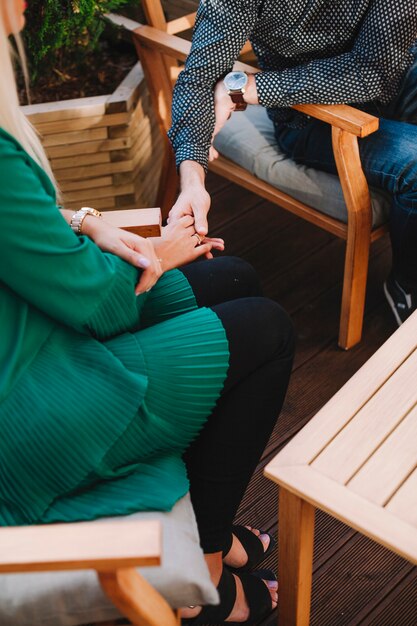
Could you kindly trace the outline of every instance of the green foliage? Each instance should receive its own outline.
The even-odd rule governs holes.
[[[100,18],[104,13],[117,11],[121,6],[134,2],[131,0],[30,0],[26,14],[26,24],[24,35],[31,75],[34,80],[43,72],[48,71],[52,66],[58,70],[70,62],[81,62],[86,54],[97,48],[99,39],[105,27],[104,21]]]

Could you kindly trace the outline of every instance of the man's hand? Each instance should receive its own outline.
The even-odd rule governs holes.
[[[231,99],[224,85],[223,80],[221,80],[215,85],[214,95],[215,117],[215,126],[212,138],[213,143],[214,138],[220,131],[228,120],[235,109],[235,104]],[[212,161],[217,158],[218,158],[219,154],[212,144],[209,153],[209,160]]]
[[[161,261],[162,267],[164,271],[179,267],[196,259],[201,256],[208,258],[212,258],[212,250],[224,251],[224,240],[217,238],[200,238],[195,232],[193,217],[188,215],[168,224],[162,231],[162,236],[157,238],[150,238],[153,244],[157,254]]]
[[[169,213],[168,222],[170,224],[178,220],[185,215],[190,215],[194,217],[194,223],[195,231],[203,237],[207,235],[208,229],[207,215],[210,207],[211,201],[210,197],[205,188],[204,180],[205,176],[204,169],[199,163],[192,161],[183,161],[180,166],[181,191],[176,202]]]

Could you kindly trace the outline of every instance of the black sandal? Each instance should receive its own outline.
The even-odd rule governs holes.
[[[235,574],[241,581],[243,589],[249,608],[249,618],[244,622],[225,622],[232,611],[236,600],[236,583],[233,575],[225,566],[217,588],[220,598],[220,604],[216,605],[204,606],[201,611],[195,618],[183,619],[183,624],[187,624],[191,626],[196,626],[213,624],[217,625],[223,623],[227,626],[238,626],[252,624],[261,620],[272,612],[272,599],[268,588],[262,580],[276,580],[276,577],[272,571],[268,570],[259,570],[251,574],[245,573]]]
[[[240,525],[232,525],[232,534],[236,536],[241,543],[247,554],[248,558],[247,562],[244,566],[237,568],[227,566],[229,570],[236,573],[249,571],[253,569],[270,554],[274,550],[276,542],[270,534],[260,531],[260,534],[267,534],[270,539],[268,547],[265,551],[262,542],[258,536],[244,526]],[[223,559],[231,549],[233,538],[231,534],[230,543],[223,551]]]

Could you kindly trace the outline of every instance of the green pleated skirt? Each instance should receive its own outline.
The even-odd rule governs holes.
[[[18,464],[13,471],[16,489],[10,491],[10,501],[0,502],[0,524],[43,523],[94,519],[104,516],[123,515],[144,510],[169,510],[187,491],[189,486],[182,454],[197,435],[212,411],[219,396],[227,373],[229,355],[227,339],[221,322],[211,309],[197,307],[191,288],[182,272],[175,270],[165,274],[145,297],[138,299],[138,326],[129,332],[102,343],[89,338],[59,333],[31,365],[31,377],[45,388],[36,390],[36,395],[48,397],[48,420],[33,410],[33,386],[32,382],[32,419],[18,421],[21,454],[29,455],[33,475],[19,476]],[[21,395],[5,407],[11,415],[19,410],[28,412],[23,379],[17,390]],[[121,390],[122,402],[115,403],[115,389]],[[78,399],[76,403],[68,401],[69,396]]]

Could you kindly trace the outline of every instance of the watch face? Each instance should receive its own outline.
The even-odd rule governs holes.
[[[231,91],[239,91],[243,89],[246,85],[248,80],[247,75],[243,72],[240,71],[236,72],[232,72],[226,75],[224,81],[227,89]]]

